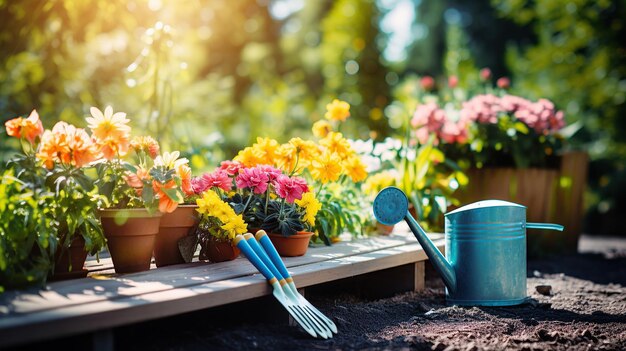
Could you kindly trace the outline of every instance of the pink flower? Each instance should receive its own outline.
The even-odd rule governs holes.
[[[461,120],[457,122],[447,120],[444,124],[441,130],[439,135],[441,139],[447,143],[457,143],[462,144],[468,142],[468,135],[467,124],[465,120]]]
[[[486,81],[490,79],[491,77],[491,70],[488,68],[484,68],[480,70],[480,76],[481,80]]]
[[[508,89],[510,86],[510,79],[506,77],[502,77],[498,79],[496,83],[499,88],[504,89]]]
[[[300,177],[291,177],[281,174],[276,180],[276,192],[280,197],[284,198],[287,202],[292,203],[296,200],[300,200],[302,198],[302,194],[309,191],[308,185],[304,179]]]
[[[481,95],[477,95],[468,101],[463,103],[462,109],[460,113],[462,120],[472,121],[476,121],[480,123],[488,123],[493,124],[497,123],[498,117],[498,113],[503,111],[500,105],[500,100],[497,96],[490,94],[485,94]]]
[[[532,102],[526,99],[513,95],[506,95],[500,98],[500,105],[503,110],[509,112],[513,113],[518,110],[523,109],[532,104]]]
[[[209,184],[207,180],[206,180],[202,177],[193,177],[191,180],[191,186],[194,193],[199,195],[209,189]]]
[[[450,88],[454,88],[458,86],[458,77],[453,75],[448,78],[448,84]]]
[[[269,165],[260,165],[256,167],[261,170],[261,171],[266,173],[268,175],[269,181],[272,185],[276,185],[276,180],[279,176],[283,174],[281,170]]]
[[[233,183],[227,171],[222,169],[218,169],[211,173],[206,173],[202,175],[202,179],[207,183],[209,188],[215,187],[223,190],[228,191],[232,190]]]
[[[225,160],[220,163],[220,169],[226,171],[230,177],[238,174],[240,169],[244,166],[240,163],[241,162],[235,161]]]
[[[240,169],[239,174],[235,179],[238,188],[250,188],[254,193],[259,194],[264,193],[267,189],[269,182],[269,178],[268,174],[257,167],[252,168],[246,168]]]
[[[425,91],[429,91],[433,89],[434,89],[435,83],[433,77],[429,76],[425,76],[420,79],[421,88],[422,87]]]
[[[445,112],[441,109],[440,109],[436,103],[431,102],[423,105],[418,106],[411,121],[411,125],[415,128],[417,128],[416,132],[416,136],[419,142],[423,144],[427,142],[430,134],[439,131],[445,122]],[[435,139],[434,143],[438,145],[438,140]]]

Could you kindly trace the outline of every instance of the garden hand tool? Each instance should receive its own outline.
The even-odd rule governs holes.
[[[287,285],[302,304],[308,307],[309,310],[318,317],[318,319],[325,323],[332,332],[337,333],[338,331],[336,325],[327,317],[315,307],[299,293],[292,278],[279,255],[265,231],[259,230],[255,236],[256,239],[261,245],[271,260],[280,272],[281,275],[285,278]]]
[[[296,304],[296,308],[305,315],[318,334],[324,338],[332,337],[332,331],[309,310],[306,305],[302,304],[287,284],[281,273],[277,269],[266,253],[256,240],[252,234],[248,233],[243,235],[249,245],[261,260],[278,280],[285,294],[292,302]]]
[[[242,235],[237,235],[233,240],[233,242],[268,281],[273,288],[273,295],[306,332],[312,336],[317,338],[317,334],[309,321],[305,319],[305,316],[298,310],[294,307],[294,303],[287,298],[280,285],[278,280],[255,253]]]
[[[557,230],[562,231],[564,226],[547,223],[526,223],[526,206],[499,200],[488,200],[472,203],[445,214],[445,251],[447,258],[443,256],[408,210],[409,203],[407,197],[398,187],[387,187],[378,194],[374,201],[373,207],[376,220],[385,225],[392,225],[404,219],[436,269],[440,274],[446,286],[446,298],[448,303],[457,305],[504,306],[515,305],[525,302],[527,298],[526,281],[526,228]]]

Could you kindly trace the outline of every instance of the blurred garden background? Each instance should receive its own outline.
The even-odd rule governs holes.
[[[197,173],[211,169],[262,135],[285,143],[290,137],[310,137],[312,124],[324,116],[326,105],[336,97],[351,104],[351,117],[340,130],[349,138],[384,140],[413,115],[405,100],[425,76],[434,77],[436,85],[455,75],[460,86],[473,84],[482,68],[490,68],[492,82],[502,77],[510,78],[511,92],[535,100],[547,97],[563,112],[571,133],[566,148],[587,151],[591,157],[585,207],[585,233],[626,234],[626,103],[626,1],[557,0],[551,1],[321,0],[315,1],[293,0],[101,0],[83,1],[61,0],[0,0],[0,115],[3,122],[37,109],[46,129],[61,119],[83,127],[90,107],[112,105],[115,111],[127,111],[134,127],[158,138],[164,149],[181,150]],[[0,159],[6,159],[19,148],[19,141],[2,136],[0,146]]]

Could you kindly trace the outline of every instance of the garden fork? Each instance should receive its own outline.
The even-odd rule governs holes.
[[[311,323],[317,334],[324,338],[332,337],[333,333],[305,304],[303,304],[293,292],[284,278],[273,263],[264,250],[255,239],[253,235],[249,233],[243,235],[249,245],[266,266],[278,280],[280,285],[282,288],[284,293],[296,306],[295,308],[305,315]]]
[[[273,288],[273,295],[306,332],[312,336],[317,338],[317,334],[310,319],[299,309],[295,307],[295,303],[289,299],[288,299],[280,285],[279,281],[269,268],[264,264],[242,235],[237,235],[233,240],[234,245],[240,249],[248,259],[268,281]]]
[[[315,307],[299,293],[292,278],[275,248],[264,230],[259,230],[255,236],[256,240],[260,243],[266,253],[287,283],[288,288],[292,291],[293,295],[297,298],[307,311],[317,317],[317,319],[327,326],[333,333],[337,333],[338,331],[334,322],[327,317]]]

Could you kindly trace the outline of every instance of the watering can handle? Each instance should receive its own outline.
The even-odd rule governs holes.
[[[529,229],[542,229],[553,230],[562,231],[564,230],[564,226],[558,224],[546,223],[539,223],[527,222],[526,224],[526,228]]]

